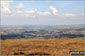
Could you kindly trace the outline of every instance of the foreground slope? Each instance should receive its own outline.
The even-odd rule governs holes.
[[[50,55],[69,55],[69,52],[72,51],[85,51],[84,46],[84,39],[82,38],[72,38],[74,39],[70,38],[57,38],[53,39],[23,39],[9,40],[1,40],[1,54],[4,55],[18,55],[22,54],[27,55],[33,55],[35,54],[44,55],[42,54],[47,55],[45,54]]]

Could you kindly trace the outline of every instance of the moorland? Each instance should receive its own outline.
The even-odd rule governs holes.
[[[72,51],[85,51],[84,44],[85,44],[84,40],[85,42],[84,35],[85,31],[85,27],[83,25],[79,25],[75,26],[76,25],[67,26],[63,25],[65,26],[4,26],[0,27],[1,31],[0,30],[1,37],[1,41],[0,39],[1,45],[1,55],[69,55],[69,52]]]

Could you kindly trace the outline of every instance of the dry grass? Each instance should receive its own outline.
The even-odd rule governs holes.
[[[84,46],[84,39],[79,38],[77,39],[78,38],[73,39],[69,38],[58,38],[54,39],[24,39],[10,40],[1,40],[1,54],[4,55],[10,55],[17,54],[17,55],[21,53],[22,54],[27,55],[31,54],[29,55],[38,54],[43,55],[41,54],[47,55],[45,54],[50,55],[69,55],[70,48],[71,50],[72,51],[85,51]]]

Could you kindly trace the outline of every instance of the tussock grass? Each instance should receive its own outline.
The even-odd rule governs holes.
[[[15,55],[13,54],[22,55],[20,54],[28,55],[32,55],[34,54],[37,55],[35,54],[39,55],[37,54],[42,55],[47,55],[45,54],[52,55],[69,55],[69,51],[85,51],[84,47],[85,43],[84,41],[85,41],[84,39],[78,38],[80,39],[74,38],[75,39],[69,38],[57,38],[53,39],[23,39],[9,40],[1,40],[1,54],[4,55]]]

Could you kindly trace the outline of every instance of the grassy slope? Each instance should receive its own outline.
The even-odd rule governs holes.
[[[33,53],[44,54],[44,53],[56,55],[69,55],[70,48],[71,50],[72,51],[84,51],[85,50],[84,47],[84,39],[78,38],[73,39],[67,38],[57,38],[55,39],[45,39],[47,40],[43,39],[24,39],[10,40],[1,40],[1,54],[3,54],[7,55],[8,54],[13,55],[15,53],[23,52],[25,54],[32,54]]]

